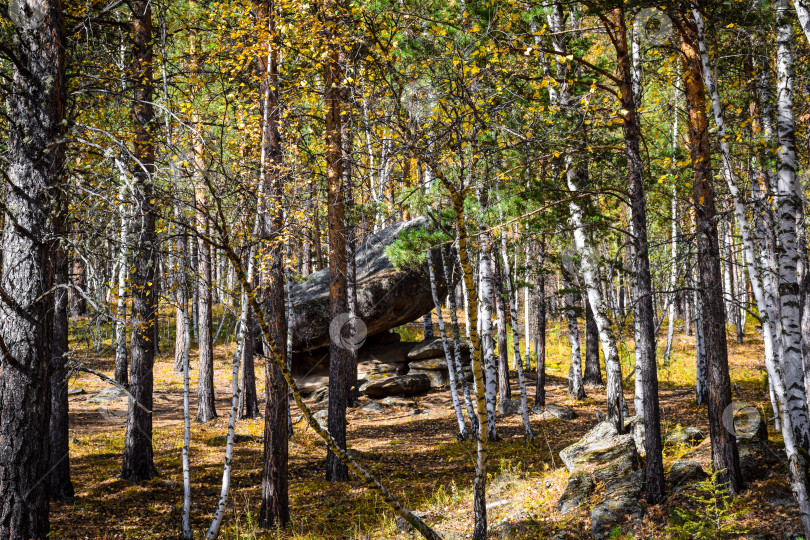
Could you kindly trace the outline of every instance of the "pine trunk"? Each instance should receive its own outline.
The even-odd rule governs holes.
[[[598,329],[594,318],[592,309],[586,295],[582,300],[585,307],[586,354],[585,355],[585,368],[583,380],[585,385],[590,386],[602,386],[602,378],[600,365]]]
[[[693,186],[698,263],[699,293],[702,306],[707,372],[708,413],[714,470],[718,472],[732,495],[737,494],[744,486],[735,436],[725,429],[722,418],[726,409],[731,403],[731,383],[729,374],[726,337],[726,316],[723,300],[714,188],[708,125],[706,114],[706,90],[703,79],[700,53],[698,48],[696,31],[691,17],[687,15],[679,23],[681,56],[683,67],[689,125],[689,138],[694,175]]]
[[[267,322],[264,348],[265,356],[265,384],[264,441],[261,505],[259,513],[259,525],[266,528],[284,528],[289,523],[288,468],[289,409],[288,386],[281,368],[288,363],[286,346],[272,346],[287,343],[288,327],[285,297],[284,246],[281,237],[284,227],[282,175],[282,146],[279,125],[280,114],[278,56],[278,37],[275,24],[276,7],[272,0],[258,4],[257,19],[268,34],[261,33],[267,41],[266,53],[258,57],[259,76],[261,81],[259,92],[262,117],[261,180],[262,195],[257,203],[257,216],[259,243],[259,273],[262,316]],[[340,391],[334,389],[330,372],[330,425],[332,406],[332,390],[340,396]],[[271,350],[277,358],[275,362],[269,358]],[[339,143],[335,150],[340,151]]]
[[[348,316],[348,307],[346,272],[345,202],[342,181],[341,108],[342,92],[340,88],[342,77],[339,61],[340,52],[334,36],[329,33],[328,57],[324,65],[325,132],[328,222],[330,293],[330,313],[332,321]],[[340,448],[345,449],[346,441],[347,376],[350,368],[348,355],[341,339],[330,341],[328,431]],[[343,481],[348,479],[348,469],[331,450],[327,452],[326,481]]]
[[[616,40],[617,61],[620,81],[619,85],[622,107],[627,111],[624,115],[625,152],[628,165],[628,182],[634,234],[633,241],[635,249],[635,284],[637,307],[636,311],[638,332],[635,348],[639,355],[643,386],[643,401],[645,436],[646,466],[645,495],[649,504],[657,504],[663,500],[665,493],[665,485],[663,464],[655,338],[652,282],[650,270],[647,228],[646,202],[643,175],[644,170],[640,148],[641,129],[636,100],[632,84],[633,72],[627,46],[627,31],[623,9],[617,8],[614,12],[617,27]]]
[[[133,270],[130,276],[132,294],[132,333],[130,341],[130,360],[129,387],[131,395],[127,420],[122,466],[122,478],[131,481],[145,481],[157,475],[153,460],[152,433],[153,381],[157,310],[156,290],[159,246],[156,231],[157,210],[153,188],[154,160],[153,66],[151,4],[145,0],[131,1],[133,40],[133,62],[131,86],[133,90],[134,155],[137,161],[132,171],[135,217]]]

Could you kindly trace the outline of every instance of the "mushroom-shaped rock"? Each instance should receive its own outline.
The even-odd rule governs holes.
[[[358,249],[356,258],[357,292],[357,316],[364,322],[366,335],[371,336],[408,322],[415,320],[434,308],[427,266],[426,262],[411,268],[396,269],[385,252],[404,232],[426,226],[426,218],[418,218],[407,222],[398,222],[367,238]],[[293,340],[293,350],[297,352],[309,351],[329,345],[332,320],[329,301],[329,269],[323,269],[308,276],[292,287],[290,293],[292,304],[290,323]],[[447,290],[443,273],[437,272],[437,283],[440,300],[445,297]]]

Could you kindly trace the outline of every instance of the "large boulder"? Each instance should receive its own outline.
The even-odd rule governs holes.
[[[394,395],[407,396],[417,394],[430,389],[430,380],[427,375],[421,374],[392,377],[373,381],[366,383],[359,388],[360,392],[365,395],[372,398],[382,398]]]
[[[643,517],[644,510],[639,502],[644,485],[645,475],[644,470],[637,470],[625,476],[609,481],[605,486],[604,501],[593,508],[591,515],[591,529],[594,539],[610,538],[615,526],[622,526],[623,531],[626,527],[625,523],[628,519],[637,520]]]
[[[447,363],[444,357],[439,358],[430,358],[423,360],[409,362],[409,368],[412,370],[417,369],[417,370],[440,371],[448,372],[448,368]]]
[[[426,218],[418,218],[413,220],[394,224],[366,239],[357,251],[356,264],[357,286],[357,315],[365,323],[367,335],[371,336],[408,322],[415,320],[434,308],[428,272],[426,263],[407,269],[396,269],[384,251],[406,231],[422,227],[427,223]],[[293,306],[290,321],[293,339],[293,350],[299,352],[309,351],[329,345],[331,316],[329,306],[329,269],[324,269],[310,275],[292,287],[290,293]],[[443,273],[437,272],[439,298],[444,298],[447,291]]]

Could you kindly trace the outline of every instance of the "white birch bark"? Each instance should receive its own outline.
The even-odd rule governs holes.
[[[459,429],[459,439],[466,440],[469,436],[458,396],[455,362],[448,341],[443,318],[437,289],[433,259],[429,249],[427,253],[427,258],[431,290],[432,295],[437,314],[437,319],[443,348],[448,369],[451,398]]]
[[[668,322],[667,337],[663,361],[663,366],[668,366],[672,349],[674,335],[675,319],[675,301],[678,272],[677,264],[678,220],[677,183],[673,177],[671,192],[671,242],[670,251],[671,261],[669,281],[669,289],[671,297],[668,309]],[[673,114],[671,152],[672,150],[672,163],[671,170],[675,170],[674,162],[676,161],[678,129],[678,101],[676,92]]]
[[[810,41],[810,7],[807,2],[807,0],[793,0],[794,7],[801,27],[809,43]]]
[[[502,230],[501,239],[501,254],[504,266],[503,273],[506,282],[507,292],[509,299],[510,316],[512,320],[512,331],[514,356],[520,391],[521,413],[526,437],[529,441],[534,440],[529,418],[527,394],[524,371],[520,357],[520,348],[519,333],[517,328],[518,322],[516,305],[517,301],[517,295],[513,285],[512,280],[507,248],[506,238]],[[529,343],[527,330],[525,345],[528,351]],[[580,385],[582,383],[580,369]],[[501,213],[501,219],[503,222],[503,217]],[[504,350],[503,354],[507,354]]]
[[[525,347],[524,370],[531,370],[531,345],[534,341],[531,335],[531,315],[530,311],[531,301],[529,286],[523,286],[524,300],[524,333]],[[530,275],[528,267],[529,253],[529,244],[527,243],[525,254],[526,266],[525,281],[528,285],[530,281]]]
[[[183,499],[182,530],[184,540],[191,540],[193,536],[190,523],[191,497],[189,452],[190,452],[190,405],[189,401],[190,387],[190,363],[189,359],[190,343],[189,320],[188,310],[183,306],[182,314],[186,331],[184,335],[184,347],[182,353],[183,375],[183,404],[184,434],[182,456],[183,488]]]
[[[461,345],[460,328],[457,315],[457,300],[455,290],[448,286],[448,293],[447,302],[451,320],[451,328],[453,335],[453,359],[458,377],[462,390],[471,427],[471,432],[474,438],[477,438],[478,426],[475,405],[472,398],[461,361]],[[452,282],[451,276],[453,275],[448,259],[442,252],[440,252],[442,260],[443,268],[445,279],[448,284]]]
[[[124,384],[128,381],[127,372],[128,356],[126,333],[126,285],[129,269],[128,263],[129,233],[129,222],[131,218],[127,209],[126,201],[127,182],[126,169],[121,161],[115,160],[121,174],[122,183],[119,189],[119,210],[120,216],[119,239],[120,246],[118,255],[117,292],[115,334],[115,364],[120,372],[123,367],[121,375],[124,379],[117,381]]]
[[[233,356],[232,383],[232,400],[227,431],[226,448],[220,496],[212,523],[206,533],[206,540],[212,540],[218,537],[222,522],[227,508],[227,504],[230,491],[235,425],[238,414],[241,389],[239,382],[241,369],[241,358],[240,349],[245,339],[248,324],[241,324],[237,341],[237,346]],[[252,278],[254,263],[254,257],[248,261],[248,279]],[[248,303],[248,292],[243,288],[241,297],[243,302]],[[247,311],[243,307],[243,312]]]
[[[491,235],[487,232],[480,235],[481,240],[479,266],[479,308],[480,314],[479,321],[483,358],[486,378],[485,383],[486,405],[488,425],[487,436],[490,441],[497,440],[496,419],[497,375],[495,361],[492,316],[493,279],[492,272]]]
[[[796,174],[795,128],[793,108],[793,38],[792,23],[789,17],[787,0],[776,0],[777,33],[777,131],[779,145],[777,183],[775,198],[778,243],[780,247],[778,254],[779,276],[779,306],[781,326],[781,350],[783,374],[787,393],[787,402],[797,444],[806,450],[810,447],[810,420],[808,416],[804,379],[801,326],[801,307],[797,268],[799,256],[796,220],[802,207],[797,191]]]

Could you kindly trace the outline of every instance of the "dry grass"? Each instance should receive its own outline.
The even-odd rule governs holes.
[[[51,505],[52,538],[178,538],[182,500],[181,454],[182,440],[182,377],[173,372],[171,355],[160,355],[155,367],[155,462],[161,476],[140,486],[119,480],[124,428],[120,421],[85,402],[87,395],[71,397],[71,465],[76,494],[75,503]],[[412,509],[430,512],[426,520],[449,538],[463,538],[472,531],[471,485],[474,468],[474,445],[455,441],[455,421],[447,391],[434,390],[412,401],[427,413],[413,416],[410,408],[393,408],[375,415],[355,408],[348,413],[348,446],[358,452],[358,461],[373,472]],[[549,402],[574,406],[579,417],[571,422],[531,420],[537,438],[533,446],[524,443],[520,416],[499,418],[500,442],[490,444],[489,515],[493,538],[500,538],[504,522],[520,538],[545,538],[564,528],[577,539],[589,537],[588,508],[563,517],[556,512],[556,501],[564,489],[568,476],[559,459],[558,452],[592,427],[605,399],[602,390],[589,389],[586,401],[573,404],[565,394],[569,354],[566,335],[552,323],[548,342]],[[343,484],[327,484],[323,479],[325,450],[319,439],[300,422],[290,442],[290,477],[292,524],[286,532],[257,530],[254,517],[259,507],[263,420],[239,421],[236,432],[250,436],[235,446],[232,504],[221,535],[226,538],[365,539],[409,538],[411,534],[398,531],[393,514],[355,479]],[[211,520],[219,492],[230,398],[231,354],[233,345],[216,348],[216,379],[219,419],[206,425],[192,424],[192,524],[199,538]],[[694,339],[678,335],[672,364],[660,372],[663,432],[690,425],[708,429],[704,410],[694,404]],[[799,529],[798,514],[792,507],[773,508],[764,498],[783,492],[787,481],[782,464],[770,463],[742,498],[748,513],[744,526],[752,532],[776,534]],[[734,396],[768,411],[760,340],[752,339],[741,346],[730,344],[731,377],[740,389]],[[640,528],[634,532],[636,538],[668,538],[666,523],[673,507],[690,504],[681,494],[648,511]],[[83,373],[70,383],[92,393],[106,385]],[[106,372],[113,371],[110,356],[86,353],[88,363]],[[668,447],[665,457],[667,467],[690,449]],[[263,394],[262,369],[258,369],[259,393]],[[529,395],[534,396],[534,373],[531,373]],[[707,454],[698,452],[696,457],[707,466]],[[196,388],[196,370],[192,371],[192,388]],[[632,402],[632,388],[626,388],[626,397]]]

